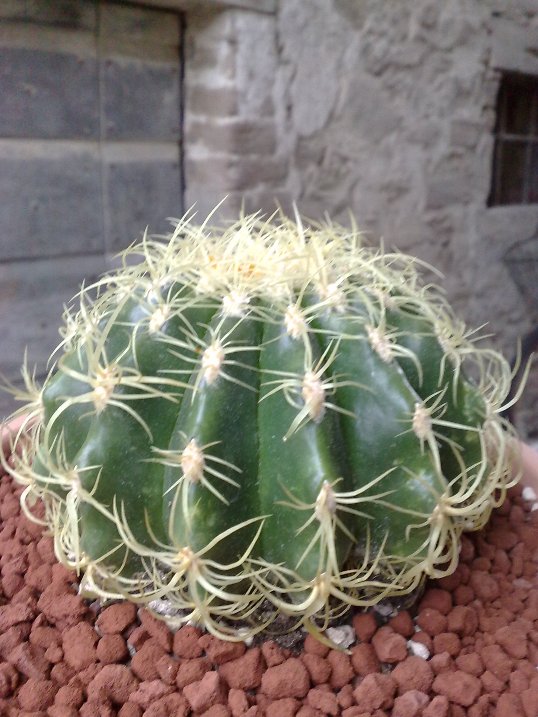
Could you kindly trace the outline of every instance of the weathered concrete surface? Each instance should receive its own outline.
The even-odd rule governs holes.
[[[182,215],[181,100],[181,59],[182,17],[176,12],[90,0],[38,0],[10,0],[0,3],[0,337],[0,372],[15,381],[26,345],[30,364],[37,362],[39,376],[45,372],[45,359],[56,342],[63,304],[75,293],[84,277],[89,281],[105,268],[105,255],[121,250],[139,238],[147,226],[156,233],[169,230],[168,217]],[[13,405],[0,393],[0,416]]]

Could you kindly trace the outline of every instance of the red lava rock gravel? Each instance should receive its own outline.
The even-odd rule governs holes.
[[[347,652],[333,650],[308,635],[300,649],[287,650],[271,639],[257,646],[223,642],[190,625],[173,633],[150,613],[130,603],[116,603],[100,609],[77,596],[77,577],[56,562],[51,540],[19,513],[19,489],[5,476],[0,481],[0,717],[288,717],[538,717],[538,511],[533,512],[516,487],[502,507],[495,512],[485,532],[463,536],[459,564],[454,574],[428,585],[416,608],[382,616],[375,610],[350,617],[356,639]]]

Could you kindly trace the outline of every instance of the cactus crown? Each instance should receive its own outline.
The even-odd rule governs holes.
[[[351,605],[370,605],[384,597],[411,592],[425,576],[442,576],[455,568],[461,530],[481,528],[509,485],[510,435],[498,414],[509,389],[510,371],[503,358],[479,344],[455,317],[439,289],[421,284],[415,258],[363,246],[361,233],[328,223],[307,228],[284,217],[264,219],[255,214],[224,229],[181,219],[170,237],[143,241],[125,252],[122,268],[81,292],[79,310],[66,312],[58,358],[42,388],[30,384],[26,426],[32,441],[23,441],[8,470],[26,486],[22,504],[31,516],[34,497],[42,498],[59,559],[84,573],[83,589],[105,597],[130,597],[159,609],[172,607],[169,621],[197,621],[219,636],[236,640],[265,627],[281,611],[315,631]]]

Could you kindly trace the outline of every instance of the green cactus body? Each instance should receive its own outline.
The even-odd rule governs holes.
[[[22,450],[11,471],[27,487],[23,494],[27,513],[31,497],[42,497],[59,559],[84,573],[84,589],[103,596],[124,596],[149,604],[164,599],[176,622],[194,620],[218,635],[234,640],[260,629],[281,611],[310,627],[354,605],[365,605],[412,590],[425,576],[441,576],[455,567],[461,530],[481,526],[509,483],[509,434],[498,415],[506,394],[508,366],[501,357],[468,341],[438,291],[421,288],[412,258],[364,247],[358,234],[330,225],[308,230],[285,219],[273,224],[245,216],[228,229],[210,229],[182,220],[168,241],[146,241],[126,253],[141,255],[142,262],[124,268],[82,295],[79,313],[66,317],[62,355],[44,385],[31,395],[32,444]]]
[[[390,347],[381,336],[373,334],[373,327],[364,326],[362,315],[351,319],[334,314],[319,318],[321,327],[327,329],[336,337],[346,335],[355,337],[342,342],[334,361],[334,369],[337,374],[357,377],[359,384],[338,389],[336,397],[340,405],[348,411],[342,422],[355,490],[361,490],[362,509],[369,516],[364,522],[363,534],[370,528],[374,553],[381,549],[393,557],[396,570],[399,560],[421,561],[428,549],[436,547],[429,542],[430,527],[429,520],[440,497],[446,491],[446,480],[436,467],[427,444],[417,450],[417,444],[420,440],[420,428],[412,425],[412,421],[420,400],[397,363],[390,360]],[[366,491],[363,486],[373,483]]]
[[[296,377],[302,375],[309,362],[303,341],[289,336],[284,326],[270,324],[266,327],[260,368],[268,379],[261,392],[258,417],[260,437],[259,489],[262,514],[268,515],[262,534],[264,558],[270,563],[282,565],[299,574],[304,582],[312,581],[322,572],[329,548],[324,535],[322,517],[330,518],[333,485],[341,486],[349,481],[346,450],[342,438],[337,416],[331,412],[324,416],[319,415],[323,407],[313,399],[309,414],[302,416],[304,422],[300,430],[294,431],[294,424],[302,413],[284,392],[296,390]],[[345,532],[345,522],[335,535],[334,549],[341,565],[352,544]],[[312,354],[311,362],[316,366],[322,357],[318,339],[314,334],[309,347]],[[316,376],[310,376],[310,384],[315,392]],[[316,548],[308,550],[313,541],[317,542]]]

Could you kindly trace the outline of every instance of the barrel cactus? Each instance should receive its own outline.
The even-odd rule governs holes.
[[[27,421],[15,439],[20,445],[7,469],[26,486],[21,499],[26,513],[35,517],[35,501],[40,498],[59,560],[82,573],[81,590],[106,598],[128,598],[160,609],[166,605],[170,622],[194,621],[223,638],[238,639],[265,628],[278,614],[317,632],[352,606],[372,605],[383,598],[408,594],[426,577],[448,574],[456,567],[461,531],[482,527],[510,481],[511,436],[499,414],[509,386],[510,370],[499,354],[478,344],[454,316],[439,289],[421,283],[416,259],[365,246],[360,233],[331,223],[305,227],[299,218],[243,216],[235,224],[216,228],[184,218],[168,238],[145,239],[125,252],[122,268],[82,291],[77,312],[66,311],[61,344],[43,388],[28,379]]]

